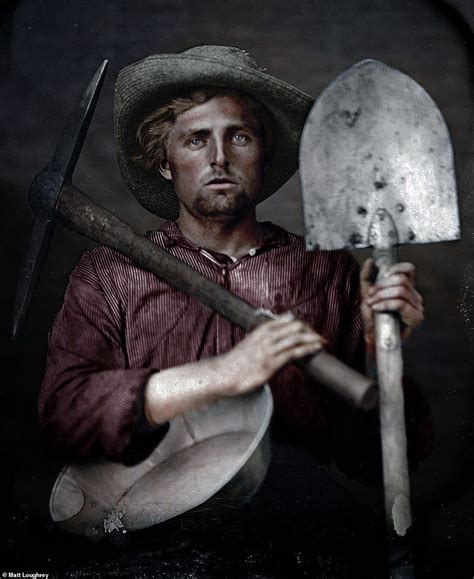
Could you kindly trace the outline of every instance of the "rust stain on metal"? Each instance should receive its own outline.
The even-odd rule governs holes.
[[[362,241],[362,236],[358,233],[354,233],[350,235],[349,240],[350,243],[355,246],[356,245],[361,243]]]
[[[387,185],[387,184],[386,180],[382,177],[380,179],[376,179],[374,182],[374,185],[377,190],[385,188]]]
[[[351,128],[355,126],[361,113],[361,109],[360,107],[354,111],[344,110],[339,113],[345,124],[345,125]]]

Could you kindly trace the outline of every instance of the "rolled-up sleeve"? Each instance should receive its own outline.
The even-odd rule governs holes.
[[[85,254],[70,279],[63,305],[56,319],[50,336],[46,369],[39,397],[39,418],[48,451],[63,460],[88,459],[99,456],[112,460],[132,464],[144,459],[158,443],[167,431],[167,425],[157,429],[144,429],[140,424],[143,419],[143,389],[154,368],[128,368],[123,343],[123,332],[119,320],[94,273],[89,256]],[[87,276],[81,275],[86,270]]]

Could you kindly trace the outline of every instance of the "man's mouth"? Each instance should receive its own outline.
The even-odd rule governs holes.
[[[217,190],[221,189],[225,189],[230,187],[236,185],[236,182],[231,179],[227,178],[214,178],[206,183],[206,187]]]

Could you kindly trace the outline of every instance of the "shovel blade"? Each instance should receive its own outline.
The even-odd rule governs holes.
[[[363,248],[371,245],[368,235],[370,223],[377,210],[384,209],[390,214],[396,225],[399,243],[425,243],[459,239],[460,230],[452,143],[444,118],[435,103],[423,88],[408,76],[387,65],[375,60],[364,60],[351,67],[328,86],[316,101],[306,122],[301,141],[300,161],[306,241],[308,250],[318,249]]]

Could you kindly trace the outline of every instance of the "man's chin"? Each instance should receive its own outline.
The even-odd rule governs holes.
[[[193,205],[193,212],[198,216],[211,219],[221,219],[237,218],[245,215],[255,207],[255,203],[246,193],[242,192],[236,195],[232,195],[220,192],[214,195],[196,199]]]

